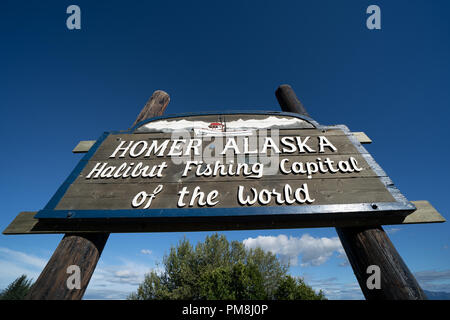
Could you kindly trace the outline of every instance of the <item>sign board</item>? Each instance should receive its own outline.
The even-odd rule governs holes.
[[[369,215],[382,218],[385,213],[406,215],[416,209],[394,186],[391,180],[345,126],[323,126],[308,117],[282,112],[253,112],[215,113],[157,117],[140,123],[128,131],[107,132],[102,135],[84,157],[45,207],[36,214],[35,218],[42,219],[86,220],[93,219],[141,219],[146,221],[163,218],[167,219],[192,218],[210,219],[214,225],[214,217],[249,217],[256,218],[271,215],[273,228],[277,227],[277,218],[285,223],[291,219],[319,219],[324,215],[337,221],[341,217],[362,218]]]

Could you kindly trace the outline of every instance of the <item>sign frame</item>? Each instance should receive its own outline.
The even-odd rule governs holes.
[[[115,221],[135,219],[140,220],[145,220],[181,218],[196,218],[242,217],[280,216],[284,217],[295,216],[297,220],[301,215],[322,214],[359,214],[364,213],[374,218],[376,217],[381,219],[384,215],[392,217],[393,214],[405,217],[416,210],[415,206],[396,188],[392,181],[345,125],[334,125],[328,126],[322,125],[311,118],[297,113],[270,111],[238,110],[240,111],[189,113],[167,115],[150,118],[140,122],[128,130],[104,132],[76,166],[44,208],[33,217],[43,221],[53,220],[66,221],[72,220],[83,221],[104,220]],[[107,137],[111,135],[126,134],[132,134],[141,126],[151,122],[159,120],[197,116],[222,115],[235,115],[237,114],[272,115],[294,117],[309,122],[317,129],[324,131],[338,129],[342,130],[349,140],[380,180],[395,201],[390,202],[339,204],[273,206],[251,207],[216,208],[212,207],[198,208],[129,209],[107,210],[54,210],[70,186],[74,182]]]

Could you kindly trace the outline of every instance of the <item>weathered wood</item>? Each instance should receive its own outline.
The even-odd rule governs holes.
[[[58,234],[72,232],[89,233],[96,232],[119,233],[162,232],[216,231],[223,230],[236,230],[269,229],[277,225],[277,228],[296,228],[339,227],[361,226],[365,223],[372,225],[381,224],[379,219],[370,214],[362,219],[350,218],[337,220],[327,215],[313,216],[308,219],[293,220],[288,217],[282,217],[277,221],[268,217],[256,217],[252,220],[248,217],[240,218],[216,218],[212,224],[210,219],[166,219],[147,221],[143,219],[139,220],[99,222],[93,221],[81,221],[77,223],[58,223],[54,221],[47,223],[34,218],[35,212],[21,212],[2,233],[6,235],[31,234]],[[447,220],[427,201],[411,201],[418,209],[405,217],[397,215],[391,215],[388,219],[384,216],[385,225],[401,225],[435,223],[442,223]]]
[[[27,299],[78,300],[82,298],[97,264],[98,260],[110,234],[102,232],[102,233],[85,234],[75,233],[67,233],[48,262],[38,279],[29,292]],[[169,95],[161,90],[155,91],[137,118],[135,124],[150,117],[158,116],[162,115],[170,100]],[[81,285],[80,289],[69,289],[67,285],[67,280],[70,275],[67,272],[67,268],[72,265],[77,265],[81,271]]]
[[[108,238],[109,233],[73,234],[67,233],[61,241],[44,269],[28,294],[27,299],[36,300],[80,300],[83,296]],[[67,269],[71,266],[76,266],[80,268],[80,289],[75,288],[69,289],[67,284],[68,278],[74,271]]]
[[[321,136],[349,136],[349,135],[357,137],[353,132],[346,133],[340,128],[336,128],[325,130],[321,130],[310,128],[305,129],[279,129],[278,132],[280,137],[287,136],[299,136],[300,131],[302,137],[307,136],[315,137],[320,135]],[[133,132],[138,135],[132,136],[138,140],[142,140],[146,139],[151,140],[169,140],[173,138],[173,132],[160,132],[154,131],[156,132]],[[190,138],[201,138],[208,141],[214,141],[218,137],[199,137],[195,136],[193,132],[190,130],[189,135]],[[125,139],[130,136],[130,133],[118,133],[113,136],[120,139],[120,138]],[[267,136],[271,136],[272,129],[267,129]],[[261,132],[263,130],[255,130],[255,133]],[[242,139],[242,136],[237,136],[236,139]],[[183,132],[184,135],[187,132]]]
[[[74,153],[87,153],[96,141],[94,140],[87,140],[83,141],[80,141],[77,145],[72,151]],[[357,139],[361,144],[369,144],[373,141],[363,132],[351,132]],[[153,137],[156,139],[169,139],[171,135],[163,133],[155,133]],[[280,137],[294,134],[298,132],[297,130],[293,131],[294,130],[280,130]],[[339,130],[335,130],[332,132],[328,131],[326,135],[334,134],[334,132],[342,132]]]
[[[275,214],[288,213],[277,209],[290,204],[289,212],[295,214],[312,214],[321,205],[329,205],[320,209],[325,212],[338,211],[335,219],[340,219],[342,211],[358,214],[362,211],[373,211],[376,202],[403,204],[389,192],[390,184],[380,181],[379,177],[385,174],[345,126],[318,126],[314,120],[306,120],[294,115],[244,112],[209,115],[190,115],[183,117],[168,117],[153,119],[128,132],[112,132],[102,136],[90,153],[88,158],[84,158],[52,199],[47,212],[40,212],[37,217],[44,219],[77,215],[77,219],[107,217],[157,216],[174,212],[160,209],[177,209],[179,201],[174,201],[182,192],[190,194],[183,199],[188,202],[195,189],[201,188],[200,197],[213,192],[217,193],[207,206],[198,203],[198,196],[188,208],[220,208],[239,209],[246,207],[244,199],[255,199],[255,194],[260,193],[259,198],[249,206],[266,208]],[[207,210],[197,210],[196,215],[215,215]],[[151,209],[147,213],[124,211],[134,209]],[[154,190],[159,190],[155,199],[147,197]],[[313,205],[307,208],[291,208],[296,205]],[[179,151],[180,156],[173,156],[173,150]],[[67,210],[66,214],[50,210]],[[72,212],[77,210],[89,210],[93,212]],[[186,166],[187,160],[196,160],[194,165],[192,161]],[[145,126],[146,132],[137,131]],[[229,211],[238,215],[239,210]],[[206,176],[200,172],[210,171]],[[393,207],[385,206],[389,211]],[[229,146],[231,141],[235,147]],[[410,205],[409,212],[414,209]]]
[[[162,191],[153,199],[150,209],[177,208],[178,193],[185,187],[192,193],[195,187],[200,185],[202,192],[207,194],[215,189],[220,193],[216,199],[219,203],[213,207],[218,208],[242,207],[237,200],[238,186],[244,186],[244,196],[249,196],[253,198],[253,193],[249,190],[254,187],[258,192],[263,189],[276,191],[283,194],[284,185],[289,184],[294,191],[306,183],[308,187],[310,197],[314,200],[313,205],[318,205],[387,202],[396,201],[377,177],[366,178],[318,179],[301,179],[293,177],[289,180],[266,180],[256,181],[252,179],[245,182],[224,181],[206,182],[202,183],[186,181],[182,185],[178,183],[164,183]],[[56,206],[55,210],[107,210],[132,209],[131,202],[134,196],[143,190],[151,192],[161,183],[157,181],[143,185],[138,183],[116,184],[72,184],[62,199]],[[271,201],[266,205],[262,205],[257,202],[251,207],[278,206],[273,196]],[[190,197],[186,196],[184,201],[188,201]],[[336,213],[337,220],[341,213]],[[196,202],[193,207],[198,208]],[[359,213],[355,212],[355,218]]]
[[[178,158],[178,156],[168,156],[172,146],[175,142],[168,137],[164,139],[154,139],[154,134],[110,134],[102,143],[90,160],[96,160],[109,159],[121,142],[125,141],[124,145],[126,146],[133,140],[135,144],[139,141],[146,141],[147,145],[147,150],[151,145],[160,146],[166,143],[164,150],[160,158],[158,150],[156,157],[154,148],[147,159],[164,158]],[[336,135],[338,134],[329,135],[318,130],[307,130],[308,134],[301,131],[301,137],[310,137],[307,144],[314,152],[303,153],[303,155],[324,155],[337,154],[331,148],[325,147],[323,152],[319,152],[319,136],[326,137],[332,145],[336,147],[340,154],[360,154],[353,143],[349,140],[349,136],[344,134]],[[216,155],[222,152],[228,140],[221,137],[203,138],[200,152],[204,157],[209,158],[209,154]],[[294,153],[283,152],[283,149],[289,149],[286,142],[279,141],[285,136],[281,136],[279,140],[274,138],[273,142],[280,150],[280,156],[289,155],[293,155]],[[259,151],[263,146],[265,136],[260,141],[258,137],[253,140],[248,140],[253,150],[258,145]],[[180,149],[185,154],[189,145],[189,140],[185,138],[186,142],[176,142]],[[239,149],[243,151],[244,145],[244,141],[243,137],[235,137],[234,140]],[[121,160],[130,160],[143,159],[144,155],[137,158],[130,157],[128,151]],[[297,146],[295,138],[299,136],[299,131],[294,135],[289,135],[291,138],[291,143]],[[225,153],[226,156],[234,156],[234,150],[230,148]],[[214,152],[208,149],[211,145],[215,146]],[[117,152],[115,159],[117,159],[121,152]],[[194,151],[190,150],[192,157],[194,157]],[[272,152],[272,148],[268,148],[268,153]]]
[[[361,144],[371,144],[372,142],[372,140],[363,132],[353,132],[353,134],[358,140]]]
[[[446,222],[445,218],[426,200],[421,200],[419,201],[410,201],[415,205],[417,210],[411,214],[405,217],[403,224],[409,224],[424,223],[425,221],[440,222]]]
[[[366,299],[402,299],[406,300],[417,299],[426,299],[425,295],[412,274],[407,267],[384,231],[380,225],[375,225],[372,227],[364,227],[356,228],[352,227],[336,228],[342,244],[351,264]],[[301,104],[297,103],[298,99],[290,86],[281,86],[277,89],[276,96],[283,111],[296,112],[304,115],[308,115],[306,111]],[[382,288],[370,290],[366,284],[368,276],[366,270],[369,265],[376,265],[381,268]]]
[[[335,228],[338,234],[364,295],[367,300],[425,300],[427,298],[423,291],[386,234],[381,226],[375,226],[371,228],[364,227],[340,228]],[[380,270],[380,289],[369,289],[367,284],[368,278],[372,275],[373,271],[368,272],[368,266],[377,266]]]
[[[83,141],[80,141],[77,145],[72,151],[74,153],[84,153],[88,152],[91,147],[95,144],[96,140],[87,140]]]
[[[285,84],[279,86],[276,91],[275,94],[280,105],[283,111],[295,113],[298,113],[305,116],[310,116],[306,110],[303,105],[299,100],[290,85]]]
[[[165,161],[166,167],[162,172],[160,177],[143,177],[141,176],[130,179],[118,178],[92,178],[96,175],[90,173],[100,161],[89,161],[73,184],[95,184],[106,183],[110,184],[137,183],[147,183],[151,182],[160,183],[179,183],[185,169],[187,163],[173,163],[170,159]],[[324,173],[318,172],[312,175],[311,179],[363,178],[379,176],[371,169],[369,165],[361,155],[355,154],[349,155],[332,155],[326,156],[336,165],[340,161],[349,161],[349,157],[357,161],[357,166],[362,171],[346,172],[337,171],[333,173],[329,171]],[[267,158],[267,160],[275,160],[274,163],[267,162],[264,168],[264,174],[258,181],[271,180],[307,179],[307,173],[300,173],[282,174],[280,167],[281,164],[277,165],[276,159]],[[228,176],[196,176],[196,169],[202,165],[190,165],[191,169],[183,179],[188,182],[194,180],[200,183],[215,181],[248,181],[252,179],[247,175],[241,170],[238,175]],[[283,164],[282,170],[290,170],[295,163],[315,162],[318,156],[283,156],[277,160],[286,160]],[[158,166],[164,161],[162,160],[145,160],[133,161],[135,167],[137,163],[141,163],[144,169],[147,165],[151,171],[154,167],[156,173]],[[118,168],[124,163],[124,160],[110,160],[104,159],[101,163],[108,162],[106,167],[110,166]],[[214,166],[215,161],[220,161],[220,164],[224,164],[225,160],[214,159],[210,166]],[[236,165],[239,159],[241,163],[246,163],[234,156],[233,160]],[[85,178],[91,174],[89,179]],[[265,159],[258,158],[260,161]],[[250,162],[249,167],[253,166]]]
[[[160,116],[163,114],[170,101],[169,95],[165,92],[160,90],[156,90],[152,95],[138,116],[133,124],[133,126],[140,122],[153,117]]]

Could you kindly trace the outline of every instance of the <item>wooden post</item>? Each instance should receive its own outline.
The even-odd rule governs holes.
[[[144,107],[138,116],[133,124],[133,126],[142,121],[154,117],[163,115],[166,108],[170,101],[170,96],[165,92],[160,90],[156,90],[149,99]]]
[[[373,227],[360,228],[354,227],[336,228],[336,230],[364,295],[367,300],[426,300],[427,298],[425,294],[381,226],[375,226]],[[380,289],[369,289],[367,283],[368,277],[370,277],[373,271],[367,274],[367,268],[372,265],[378,266],[380,273]]]
[[[423,291],[395,248],[387,235],[381,226],[375,226],[371,227],[357,227],[335,228],[347,255],[365,298],[369,300],[420,300],[427,299]],[[281,85],[276,91],[276,96],[283,111],[298,113],[304,115],[309,116],[304,107],[297,98],[292,88],[288,85]],[[369,289],[367,281],[374,271],[368,272],[368,266],[375,266],[379,267],[381,284],[380,289]]]
[[[282,110],[287,112],[298,113],[305,116],[309,116],[304,106],[299,100],[290,85],[285,84],[279,86],[275,93],[275,94],[280,105]]]
[[[100,233],[72,234],[65,234],[65,235],[58,246],[42,272],[28,294],[27,299],[40,300],[80,300],[83,296],[108,238],[110,233]],[[138,116],[133,126],[139,122],[152,117],[162,115],[170,100],[169,95],[163,91],[158,90],[154,92]],[[72,281],[72,277],[76,277],[76,270],[69,266],[75,266],[79,268],[80,281],[80,285],[79,289],[73,287],[77,285],[76,280]]]

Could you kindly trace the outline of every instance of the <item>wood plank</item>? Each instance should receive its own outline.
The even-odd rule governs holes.
[[[38,212],[32,212],[28,211],[19,213],[3,232],[3,234],[7,235],[16,234],[20,234],[35,233],[36,231],[35,226],[38,224],[39,220],[34,218],[34,215]],[[49,228],[48,232],[49,231],[53,228]]]
[[[210,166],[213,171],[215,166],[215,161],[219,161],[222,166],[225,160],[209,159],[199,159],[195,161],[207,162],[202,165],[190,165],[191,170],[187,172],[186,176],[182,177],[186,167],[186,163],[175,163],[170,160],[149,160],[127,161],[114,159],[103,161],[88,161],[86,166],[74,182],[75,183],[89,184],[102,183],[114,184],[131,183],[148,183],[152,182],[165,183],[197,181],[201,184],[205,182],[216,181],[247,181],[254,180],[253,176],[258,176],[257,171],[250,174],[253,162],[264,163],[263,176],[257,179],[262,181],[267,180],[307,179],[307,173],[295,172],[298,167],[295,163],[303,163],[304,167],[306,162],[317,163],[317,156],[282,156],[284,157],[256,159],[248,158],[248,168],[246,172],[241,168],[239,174],[222,176],[218,174],[215,176],[210,175],[206,176],[196,176],[196,169],[203,171],[202,167]],[[360,155],[350,154],[352,155],[332,155],[320,158],[324,161],[328,158],[332,163],[333,169],[337,168],[340,161],[350,163],[352,157],[361,171],[347,172],[332,172],[327,168],[327,172],[318,172],[311,175],[311,179],[325,179],[375,177],[378,176],[371,168],[364,158]],[[142,168],[148,167],[145,172],[150,172],[153,168],[155,176],[158,171],[159,166],[163,163],[167,167],[161,170],[161,176],[147,177],[121,178],[108,177],[101,178],[101,174],[95,179],[97,171],[92,171],[96,167],[104,166],[105,171],[108,167],[115,168],[115,173],[125,161],[132,169],[139,165]],[[229,159],[224,168],[231,167],[235,173],[239,164],[247,163],[240,158],[234,157],[232,167]],[[288,174],[283,173],[287,170],[292,171]],[[259,170],[257,166],[254,170]],[[282,164],[279,161],[284,160]],[[284,172],[280,171],[280,167]]]
[[[358,140],[361,144],[371,144],[372,142],[372,140],[363,132],[353,132],[353,134]]]
[[[296,179],[280,181],[273,180],[257,181],[250,181],[246,183],[221,181],[201,183],[201,191],[207,194],[214,190],[218,191],[218,203],[215,208],[240,207],[237,198],[238,186],[244,186],[244,197],[253,195],[249,188],[254,188],[258,191],[264,189],[272,191],[274,189],[278,192],[283,193],[283,188],[287,183],[294,191],[307,183],[310,197],[315,200],[312,205],[365,203],[382,202],[394,202],[396,201],[378,178],[343,178],[341,179],[328,179],[324,181],[320,179],[304,180]],[[159,184],[157,182],[144,184],[130,183],[122,186],[118,184],[72,184],[62,199],[56,206],[55,210],[98,210],[121,209],[133,209],[131,202],[135,195],[144,190],[149,193],[156,189]],[[177,183],[165,183],[163,188],[153,200],[150,209],[169,208],[177,208],[178,194],[184,186],[192,193],[199,184],[195,182],[184,182],[183,184]],[[268,205],[276,205],[274,196]],[[257,202],[251,207],[264,207]],[[191,198],[186,196],[185,201]]]
[[[188,148],[189,142],[186,136],[186,142],[176,142],[174,140],[165,139],[157,140],[153,139],[152,134],[115,134],[108,136],[95,153],[90,160],[104,160],[109,159],[114,154],[115,158],[119,158],[125,160],[133,160],[147,158],[151,159],[154,158],[182,158],[182,156],[170,156],[169,153],[175,142],[179,147],[183,154],[186,154],[185,150]],[[350,140],[347,135],[332,135],[320,134],[320,130],[315,136],[310,136],[307,145],[311,148],[312,152],[306,152],[307,148],[301,152],[298,149],[292,153],[286,144],[281,144],[279,140],[275,139],[274,143],[281,152],[280,156],[296,154],[313,155],[350,154],[360,154],[360,152]],[[226,145],[226,140],[221,137],[216,137],[212,138],[204,138],[200,148],[202,156],[221,154]],[[122,146],[129,146],[132,140],[134,142],[131,146],[139,141],[144,141],[147,143],[147,148],[137,157],[131,157],[129,152],[120,152],[114,153],[122,141],[126,141]],[[320,152],[318,136],[325,136],[333,145],[337,151],[329,147],[324,147],[323,152]],[[166,143],[162,149],[163,151],[159,157],[160,151],[155,155],[155,149],[146,157],[148,150],[153,143],[159,147]],[[236,143],[242,154],[244,148],[244,141],[243,137],[235,137]],[[264,139],[258,139],[258,150],[261,151],[263,147]],[[236,153],[232,148],[228,148],[225,155],[232,156]],[[139,152],[146,145],[142,142],[139,147],[135,152]],[[307,137],[302,134],[303,141]],[[194,154],[194,150],[190,150],[190,154]],[[266,150],[272,151],[271,147]],[[296,136],[292,136],[294,140]]]
[[[76,147],[71,151],[74,153],[87,153],[92,146],[97,140],[83,140],[78,143]],[[354,132],[350,133],[353,134],[361,144],[371,144],[372,140],[363,132]],[[288,136],[295,135],[299,130],[284,129],[279,131],[280,136]],[[154,139],[169,139],[171,136],[171,134],[163,133],[155,133]],[[340,135],[342,134],[340,130],[329,130],[326,135]]]
[[[82,140],[84,141],[80,141],[77,145],[72,151],[74,153],[87,153],[94,144],[95,144],[96,140]]]
[[[172,232],[179,231],[234,230],[268,229],[273,228],[275,221],[271,220],[267,217],[259,222],[233,218],[222,220],[212,219],[200,221],[196,219],[182,219],[177,221],[162,220],[158,222],[140,221],[97,222],[93,221],[75,224],[66,224],[53,221],[49,224],[34,218],[34,215],[38,212],[21,212],[17,216],[3,232],[4,235],[30,234],[56,234],[76,231],[83,232],[131,233],[148,232],[163,232],[170,228]],[[427,201],[411,201],[418,209],[404,218],[397,215],[389,218],[383,217],[384,225],[402,225],[415,224],[442,223],[447,220]],[[371,220],[370,216],[365,220],[352,217],[336,220],[326,215],[318,219],[315,217],[301,221],[292,221],[287,217],[282,221],[278,221],[278,227],[293,228],[333,227],[338,226],[344,227],[361,226],[363,222],[380,224],[380,217]]]
[[[435,223],[442,223],[446,221],[446,220],[428,201],[424,200],[418,201],[410,201],[415,205],[417,209],[416,211],[409,215],[404,219],[403,224],[409,224],[430,223],[428,222]]]

